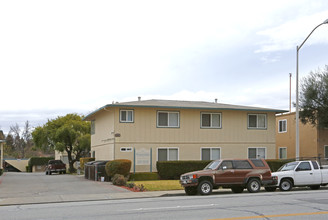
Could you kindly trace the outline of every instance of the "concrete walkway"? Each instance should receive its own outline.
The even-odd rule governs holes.
[[[122,199],[149,198],[153,197],[185,195],[184,190],[163,191],[141,192],[133,192],[113,185],[109,182],[98,182],[87,180],[82,176],[66,175],[55,175],[47,176],[42,173],[11,173],[9,172],[0,177],[0,206],[33,204],[52,203],[68,202],[91,201]]]

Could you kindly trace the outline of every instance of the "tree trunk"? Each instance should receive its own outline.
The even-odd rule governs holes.
[[[70,173],[74,173],[76,170],[74,167],[74,162],[77,160],[73,160],[72,155],[72,147],[70,146],[68,147],[66,147],[66,151],[68,156],[69,166],[69,171]]]

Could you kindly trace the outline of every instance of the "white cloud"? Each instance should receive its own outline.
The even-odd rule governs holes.
[[[260,49],[256,50],[257,53],[262,52],[272,52],[276,51],[287,50],[296,48],[296,45],[300,45],[315,27],[321,23],[328,18],[328,10],[323,11],[306,16],[300,16],[293,20],[291,20],[273,28],[269,28],[256,33],[267,38],[266,40],[259,43]],[[315,34],[311,35],[311,40],[307,40],[307,45],[318,43],[323,43],[328,44],[328,37],[327,39],[328,32],[328,28],[326,27],[315,31]]]

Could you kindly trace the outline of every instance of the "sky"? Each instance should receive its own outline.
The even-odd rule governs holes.
[[[0,1],[0,127],[7,134],[11,126],[17,124],[21,126],[28,120],[33,127],[41,126],[49,120],[72,113],[85,115],[107,104],[115,102],[137,101],[139,96],[142,100],[157,99],[203,101],[213,102],[217,98],[220,103],[272,108],[285,110],[289,110],[289,73],[292,73],[292,102],[295,102],[296,78],[296,46],[301,44],[314,28],[328,18],[328,0],[215,0],[172,0],[105,1],[85,0],[16,0],[14,1]],[[300,81],[311,72],[328,65],[328,25],[321,25],[311,36],[300,50],[299,57],[299,71]]]

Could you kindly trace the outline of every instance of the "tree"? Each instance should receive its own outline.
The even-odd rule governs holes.
[[[328,127],[328,113],[327,115],[328,109],[328,64],[323,69],[319,69],[315,72],[311,72],[310,75],[302,80],[300,99],[300,117],[303,124],[310,123],[314,126],[322,128]]]
[[[71,173],[75,171],[73,164],[77,161],[82,157],[87,155],[90,150],[90,122],[82,121],[82,117],[76,114],[68,114],[65,116],[61,116],[47,122],[45,125],[37,127],[35,129],[32,133],[33,139],[36,147],[46,150],[52,149],[56,150],[60,152],[66,152],[68,157],[69,165],[69,169]]]
[[[33,144],[33,142],[31,134],[31,128],[28,120],[25,123],[24,129],[22,133],[21,132],[19,125],[18,126],[17,122],[15,126],[10,126],[10,130],[7,139],[8,142],[7,145],[12,146],[18,154],[18,157],[23,158],[26,156],[26,152],[27,150],[32,148]]]

